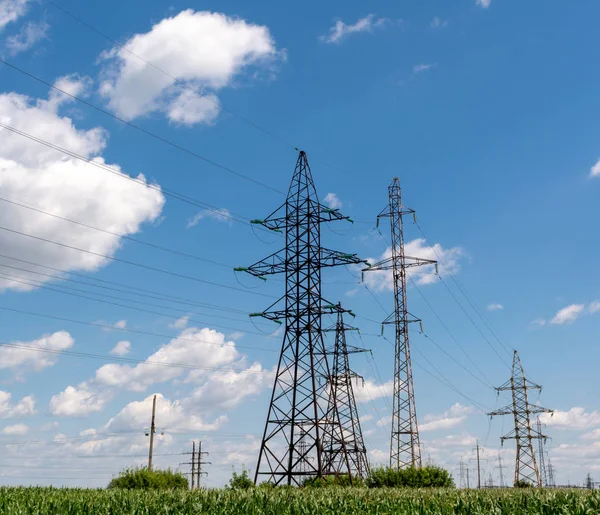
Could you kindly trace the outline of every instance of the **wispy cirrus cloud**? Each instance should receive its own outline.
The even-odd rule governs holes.
[[[386,18],[378,17],[373,14],[369,14],[353,24],[347,24],[341,20],[337,20],[333,26],[329,29],[328,33],[319,37],[319,40],[328,44],[338,44],[352,34],[367,32],[373,32],[375,29],[383,27],[389,20]]]
[[[6,46],[9,52],[13,56],[26,51],[32,48],[41,40],[46,38],[50,27],[45,21],[40,22],[30,22],[23,26],[18,34],[8,37],[6,41]]]
[[[554,325],[560,325],[571,324],[576,321],[583,312],[585,308],[585,304],[572,304],[558,311],[555,316],[551,319],[550,323]]]
[[[426,72],[433,68],[437,67],[437,63],[423,63],[413,66],[413,73],[416,75]]]

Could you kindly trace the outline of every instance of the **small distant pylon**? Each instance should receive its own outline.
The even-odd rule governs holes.
[[[548,486],[551,487],[556,487],[555,476],[555,474],[556,470],[551,461],[549,457],[548,460],[548,479],[549,483]]]
[[[505,488],[504,476],[503,472],[504,468],[506,468],[502,463],[502,459],[500,454],[498,454],[498,465],[494,468],[499,470],[500,488]]]
[[[543,486],[545,487],[549,486],[548,483],[548,478],[547,471],[545,463],[545,446],[546,438],[538,438],[538,456],[540,476]],[[536,424],[536,430],[538,435],[542,435],[542,425],[541,421],[539,417],[537,417]]]
[[[527,380],[517,351],[514,352],[511,378],[501,386],[496,388],[497,392],[506,391],[511,391],[512,397],[512,404],[494,412],[489,413],[490,417],[501,415],[510,415],[514,416],[515,428],[511,432],[501,438],[502,445],[506,439],[516,439],[516,460],[514,480],[515,485],[524,482],[542,487],[542,481],[534,452],[533,439],[546,439],[547,436],[532,428],[530,416],[543,413],[553,413],[552,410],[536,405],[529,404],[528,391],[533,390],[541,391],[542,387]]]
[[[378,215],[377,224],[382,217],[390,218],[391,234],[391,256],[363,270],[364,272],[392,270],[394,297],[394,312],[382,323],[395,325],[394,391],[393,398],[392,427],[390,449],[390,467],[397,469],[409,467],[420,468],[422,464],[411,361],[409,335],[409,323],[421,322],[407,311],[407,269],[424,265],[437,265],[436,261],[405,255],[404,240],[403,217],[407,215],[416,216],[415,211],[402,205],[402,194],[398,178],[394,178],[388,189],[389,205]]]
[[[367,477],[369,470],[366,448],[364,442],[352,382],[363,378],[350,369],[349,360],[349,354],[370,352],[366,349],[346,345],[346,331],[356,331],[356,328],[346,325],[343,318],[344,312],[338,303],[338,314],[337,321],[334,327],[324,331],[335,331],[335,342],[333,352],[333,359],[329,384],[330,391],[328,412],[335,417],[339,415],[339,423],[334,418],[331,430],[323,432],[331,437],[324,441],[323,450],[325,474],[343,474],[346,470],[346,463],[344,449],[350,463],[350,471],[352,476],[362,478]],[[338,409],[333,409],[336,404]]]

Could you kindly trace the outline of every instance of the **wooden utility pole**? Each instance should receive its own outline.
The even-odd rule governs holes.
[[[477,444],[475,449],[472,450],[476,450],[476,458],[475,458],[477,462],[477,488],[481,490],[481,482],[480,453],[480,447],[477,439]],[[483,460],[486,461],[488,460]]]
[[[151,423],[150,433],[149,437],[150,437],[149,447],[148,470],[152,472],[152,463],[153,447],[155,428],[155,419],[156,399],[156,395],[154,395],[153,400],[152,414]]]

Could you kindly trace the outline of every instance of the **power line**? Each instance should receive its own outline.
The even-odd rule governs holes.
[[[417,221],[415,224],[424,237],[427,242],[438,257],[444,268],[457,287],[461,292],[471,307],[479,317],[493,336],[508,354],[511,355],[511,351],[498,336],[481,314],[478,309],[467,294],[454,275],[449,269],[443,260],[439,255],[433,244]],[[471,322],[475,325],[473,321]],[[478,329],[480,333],[482,332]]]
[[[6,198],[0,197],[0,201],[8,203],[65,221],[91,229],[118,237],[130,241],[163,251],[204,262],[214,265],[229,269],[232,269],[233,267],[222,263],[198,256],[158,245],[131,237],[125,234],[117,233],[96,227],[86,223],[78,221],[28,205],[11,200]]]
[[[129,292],[125,290],[92,284],[79,281],[60,276],[54,276],[50,274],[45,274],[33,270],[21,269],[23,271],[55,278],[66,281],[74,282],[95,287],[149,298],[187,305],[197,306],[217,310],[247,315],[246,311],[231,308],[170,295],[160,292],[136,287],[122,283],[100,279],[73,271],[69,271],[54,267],[5,255],[0,254],[0,258],[4,258],[57,272],[62,274],[66,274],[84,278],[105,284],[109,284],[126,288],[145,293],[143,294],[137,293],[133,291]],[[17,268],[4,264],[0,266],[19,269]]]
[[[0,63],[26,76],[87,106],[124,124],[137,130],[142,133],[200,160],[222,170],[279,194],[284,194],[283,192],[244,174],[203,156],[164,137],[154,133],[130,121],[124,119],[94,104],[68,92],[47,81],[28,72],[23,69],[0,58]]]
[[[451,289],[449,287],[440,274],[439,279],[468,319],[480,334],[484,340],[500,360],[510,369],[510,365],[505,361],[478,326]],[[437,251],[434,244],[429,239],[417,222],[415,220],[415,223],[423,235],[426,241],[446,271],[458,285],[456,280],[442,258]],[[378,228],[379,233],[387,244],[388,243],[385,237]],[[482,373],[474,363],[473,363],[480,373]],[[417,284],[413,279],[413,284]],[[462,295],[466,295],[464,291]],[[436,315],[437,319],[441,321]],[[431,305],[428,303],[432,310]],[[504,344],[502,344],[505,350]]]
[[[187,338],[175,335],[167,335],[158,333],[154,333],[127,328],[114,327],[110,325],[93,322],[89,322],[51,315],[35,312],[0,306],[0,310],[55,320],[60,321],[90,326],[99,328],[125,332],[174,340],[187,341],[195,343],[203,343],[220,346],[222,344],[195,339]],[[247,346],[237,345],[236,343],[236,348],[240,348],[256,350],[267,352],[280,352],[273,349],[260,348]]]
[[[63,291],[36,281],[37,282],[24,281],[12,278],[10,275],[6,275],[0,274],[0,278],[14,282],[32,286],[62,294],[115,306],[134,310],[139,312],[157,315],[175,320],[179,320],[181,317],[137,307],[96,298],[83,295],[69,291]],[[242,329],[235,327],[225,326],[211,322],[200,321],[188,317],[188,321],[202,325],[212,325],[213,327],[235,331],[239,331]],[[249,334],[255,334],[261,336],[269,336],[262,333],[250,331],[244,329],[243,331]]]
[[[436,318],[454,342],[469,361],[484,379],[484,384],[493,389],[493,385],[487,380],[485,375],[459,342],[455,337],[446,324],[442,320],[437,312],[414,280],[410,278],[411,282],[415,287]],[[481,382],[483,381],[476,376],[469,370],[460,363],[452,356],[445,351],[442,347],[438,347],[445,353],[476,379]],[[425,336],[429,339],[437,346],[438,346],[431,338],[426,335]]]
[[[122,300],[129,302],[135,302],[137,303],[183,313],[186,315],[190,314],[204,316],[226,320],[232,320],[236,322],[248,322],[247,317],[244,321],[237,318],[195,312],[180,308],[176,308],[130,299],[88,291],[61,285],[54,285],[55,288],[62,288],[66,290],[92,294],[111,299]],[[26,269],[0,263],[0,267],[5,268],[10,268],[14,270],[18,270],[62,281],[67,281],[92,287],[119,291],[128,295],[136,295],[145,298],[157,298],[155,297],[147,296],[140,293],[130,292],[126,290],[121,290],[75,280],[64,277]],[[28,281],[32,281],[29,278],[17,275],[13,275],[5,274],[12,280],[13,278],[22,279]],[[39,288],[48,288],[43,281],[35,280],[38,284],[34,285]],[[170,302],[174,302],[167,299],[161,299]]]
[[[0,127],[23,137],[86,163],[113,174],[123,179],[132,181],[146,188],[154,190],[171,197],[194,206],[213,212],[225,218],[238,222],[246,223],[248,220],[231,212],[225,213],[218,208],[205,203],[188,196],[158,185],[146,182],[145,180],[129,176],[116,168],[96,161],[95,158],[88,158],[77,153],[64,148],[3,123],[0,123]]]
[[[250,291],[240,288],[234,286],[226,285],[171,271],[154,267],[112,256],[80,248],[74,246],[48,239],[26,233],[5,227],[0,226],[0,230],[30,238],[47,243],[49,243],[66,248],[77,251],[129,265],[177,277],[227,289],[270,298],[275,298],[274,296],[262,293]]]
[[[468,401],[475,407],[481,411],[485,413],[486,407],[482,404],[469,397],[460,391],[451,381],[447,379],[419,349],[415,345],[414,350],[438,373],[439,377],[430,372],[422,365],[417,365],[422,369],[429,375],[460,395]],[[394,344],[383,335],[381,337],[393,346]],[[484,409],[480,408],[483,407]]]
[[[131,364],[154,366],[158,366],[170,368],[177,368],[193,370],[221,371],[241,373],[262,374],[268,374],[271,372],[264,370],[240,369],[221,367],[212,367],[166,362],[154,361],[103,355],[56,349],[51,349],[11,343],[0,342],[0,348],[14,348],[18,349],[57,355],[63,355],[93,359]]]

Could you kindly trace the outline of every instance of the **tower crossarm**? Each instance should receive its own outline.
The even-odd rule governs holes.
[[[234,272],[245,272],[258,278],[265,279],[264,276],[287,272],[286,271],[286,257],[285,249],[282,249],[259,261],[248,267],[238,267],[234,268]]]
[[[436,273],[437,271],[437,261],[418,257],[405,256],[404,259],[405,259],[404,268],[414,268],[412,267],[431,265],[436,266]],[[390,257],[371,265],[366,268],[362,270],[363,272],[370,271],[380,271],[393,270],[395,265],[395,261],[393,257]]]
[[[488,413],[488,416],[491,418],[495,416],[510,415],[514,414],[515,410],[512,404],[499,409],[492,412]]]
[[[320,261],[321,267],[329,267],[345,265],[367,263],[367,261],[358,257],[356,254],[345,253],[324,248],[321,248],[320,253]]]
[[[276,210],[265,219],[254,219],[249,222],[253,225],[259,225],[274,232],[284,232],[290,220],[290,216],[285,214],[286,206],[285,203]],[[335,221],[348,221],[353,223],[353,220],[348,216],[341,214],[339,210],[327,207],[313,201],[311,201],[311,208],[309,211],[309,216],[319,223],[325,223]]]

